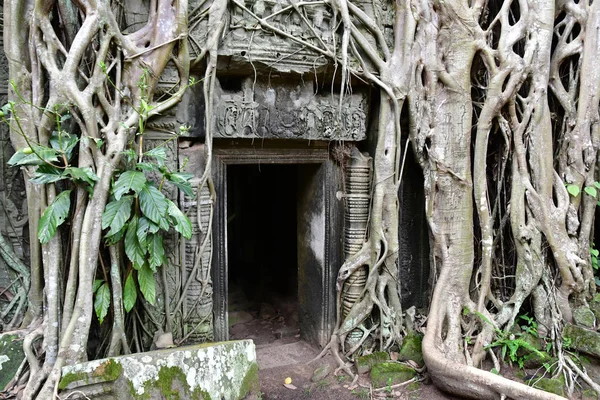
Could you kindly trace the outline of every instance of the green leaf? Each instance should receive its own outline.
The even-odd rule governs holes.
[[[58,156],[57,152],[53,149],[41,146],[34,145],[33,148],[29,148],[26,155],[23,148],[19,150],[9,159],[8,164],[14,166],[41,165],[58,161]]]
[[[146,246],[146,240],[150,226],[150,224],[155,224],[145,217],[141,217],[139,220],[138,225],[137,232],[136,232],[138,240],[141,246]]]
[[[492,373],[496,375],[499,375],[499,373],[497,369],[495,368],[493,368],[489,371]]]
[[[136,154],[134,150],[132,149],[127,149],[129,150],[125,150],[121,153],[126,157],[126,162],[129,163],[135,159],[136,158]],[[125,125],[122,126],[126,127]]]
[[[149,266],[155,273],[157,268],[166,263],[166,260],[164,251],[163,240],[162,236],[157,234],[149,235],[147,243],[148,247],[149,259]]]
[[[173,223],[175,230],[180,233],[183,237],[187,239],[191,239],[192,233],[192,225],[189,219],[172,201],[167,199],[168,205],[168,209],[167,211]]]
[[[573,197],[577,197],[578,196],[580,192],[580,187],[579,189],[578,185],[570,184],[568,185],[567,186],[567,190]]]
[[[155,165],[151,163],[150,163],[141,162],[136,164],[136,168],[141,171],[149,172],[153,172],[158,170],[158,167]]]
[[[135,281],[133,278],[133,273],[131,270],[125,282],[123,294],[123,304],[126,312],[129,312],[134,306],[137,300],[137,293]]]
[[[93,286],[93,293],[97,293],[96,292],[99,288],[104,282],[104,280],[100,279],[98,279],[94,281]]]
[[[71,190],[67,190],[60,193],[46,209],[40,219],[38,229],[38,237],[41,244],[45,244],[51,240],[54,236],[58,227],[65,221],[69,213],[70,207],[70,196]]]
[[[99,177],[94,173],[90,167],[76,168],[78,167],[67,167],[65,170],[65,174],[70,175],[74,180],[83,182],[87,183],[91,186],[95,186],[95,182],[99,180]]]
[[[143,266],[145,262],[146,249],[140,246],[137,236],[138,217],[134,216],[130,222],[125,236],[125,251],[128,258],[132,263],[135,269],[140,270]]]
[[[596,181],[595,180],[594,185],[595,187],[600,190],[600,182]]]
[[[159,166],[163,166],[165,162],[167,157],[166,152],[164,147],[156,147],[146,152],[145,155],[149,157],[154,158],[157,162]]]
[[[192,186],[189,181],[194,175],[192,174],[176,172],[177,173],[172,173],[167,175],[167,179],[179,188],[185,195],[194,199],[195,195]]]
[[[591,255],[597,257],[598,257],[599,254],[600,256],[600,251],[598,249],[592,248],[590,250]]]
[[[585,187],[584,190],[587,194],[595,198],[597,197],[597,191],[595,187]]]
[[[118,200],[126,193],[132,190],[138,194],[143,187],[146,182],[146,177],[142,172],[129,170],[123,173],[119,178],[113,185],[113,190],[115,198]]]
[[[152,221],[160,225],[162,219],[164,221],[167,209],[167,199],[158,189],[149,183],[146,183],[139,193],[140,207],[144,215]]]
[[[111,236],[119,232],[125,225],[131,214],[133,200],[133,196],[124,196],[119,200],[110,202],[106,207],[102,217],[102,230],[110,227],[110,231],[106,235]]]
[[[138,272],[137,276],[140,289],[144,297],[150,304],[155,305],[155,281],[154,277],[153,272],[147,264],[144,265]]]
[[[103,283],[96,292],[94,306],[96,314],[101,325],[104,319],[107,315],[111,299],[110,290],[107,284]]]
[[[60,153],[64,153],[67,159],[70,160],[72,156],[73,151],[79,140],[78,136],[72,135],[65,131],[53,131],[53,132],[50,138],[50,144],[54,150]]]
[[[53,166],[47,164],[43,164],[38,167],[33,177],[30,181],[37,184],[44,184],[51,183],[67,178],[63,174],[61,170]]]

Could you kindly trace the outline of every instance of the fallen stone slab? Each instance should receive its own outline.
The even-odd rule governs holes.
[[[600,359],[600,335],[598,332],[588,329],[570,324],[566,324],[562,333],[563,338],[570,341],[570,347],[578,351],[595,357]]]
[[[398,384],[403,383],[415,377],[416,375],[416,371],[408,366],[393,362],[383,362],[373,365],[371,372],[371,379],[372,383],[375,388],[380,388],[388,386],[392,386]]]
[[[138,399],[199,399],[238,400],[259,391],[258,369],[254,343],[248,340],[203,344],[135,354],[87,362],[63,368],[59,387],[62,397],[71,399],[88,398],[96,400],[113,399],[123,400]]]

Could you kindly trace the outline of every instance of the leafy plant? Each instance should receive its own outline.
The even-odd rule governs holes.
[[[538,325],[534,317],[528,316],[526,312],[525,314],[519,316],[519,319],[523,320],[528,323],[527,324],[521,325],[521,329],[525,332],[528,333],[537,338],[538,337],[538,333],[537,331]]]
[[[510,363],[516,362],[521,369],[529,356],[529,355],[519,356],[519,350],[523,349],[542,357],[544,356],[542,352],[537,349],[524,339],[523,338],[521,333],[508,333],[499,329],[484,315],[476,311],[469,311],[466,307],[463,313],[476,315],[483,322],[493,327],[497,339],[483,349],[500,348],[501,359],[505,360],[507,355]],[[529,333],[533,332],[534,336],[537,337],[537,324],[534,328],[535,323],[532,317],[528,317],[526,314],[521,317],[529,323],[526,327],[529,331]]]
[[[111,195],[102,215],[101,227],[105,232],[105,243],[110,246],[122,241],[129,264],[123,290],[123,304],[126,311],[131,311],[138,298],[138,289],[150,304],[155,304],[156,288],[154,274],[166,261],[162,232],[168,232],[171,228],[190,240],[192,233],[191,222],[178,206],[161,192],[165,181],[172,182],[185,196],[194,197],[194,192],[190,182],[193,175],[177,171],[170,171],[166,166],[167,155],[164,144],[143,152],[143,143],[146,122],[152,107],[146,98],[142,98],[136,111],[139,115],[138,131],[139,143],[132,142],[123,153],[123,166],[114,176],[110,191]],[[40,110],[54,117],[56,129],[51,135],[48,145],[32,142],[22,130],[16,104],[12,101],[0,108],[0,119],[22,135],[28,146],[17,150],[8,162],[11,166],[30,167],[33,173],[31,182],[42,185],[65,181],[65,187],[70,184],[83,187],[91,196],[99,178],[90,167],[79,167],[71,164],[79,144],[102,147],[102,139],[85,137],[81,138],[65,129],[65,123],[72,117],[66,112],[67,106],[58,106],[51,110]],[[46,208],[40,219],[37,233],[40,243],[44,245],[54,238],[59,228],[68,218],[71,208],[71,189],[64,188]],[[111,303],[111,291],[108,281],[96,280],[93,287],[95,312],[100,324],[104,321]],[[138,84],[144,96],[148,95],[147,72],[143,72]],[[185,133],[187,127],[182,127],[179,133]]]

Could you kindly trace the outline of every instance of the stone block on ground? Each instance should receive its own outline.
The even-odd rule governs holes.
[[[362,356],[357,358],[355,362],[358,373],[361,374],[370,371],[373,365],[390,360],[390,355],[386,352],[375,352],[368,355]]]
[[[129,400],[138,399],[215,399],[236,400],[241,399],[252,393],[257,393],[259,389],[258,368],[254,344],[248,340],[197,345],[135,354],[87,362],[63,368],[59,386],[62,398],[76,399],[80,398]]]
[[[405,382],[416,376],[416,371],[408,366],[394,362],[383,362],[374,365],[371,370],[371,380],[374,388],[379,388],[391,386]]]
[[[596,318],[594,313],[589,306],[581,306],[573,310],[573,319],[575,324],[587,328],[594,328],[596,322]]]
[[[576,350],[600,359],[600,335],[598,332],[581,327],[570,324],[566,324],[562,333],[563,338],[570,339],[570,347]]]
[[[401,361],[407,361],[411,360],[415,362],[420,366],[424,366],[424,362],[422,352],[422,345],[423,335],[419,333],[413,331],[408,334],[404,339],[402,346],[399,352],[398,359]]]
[[[565,397],[565,384],[564,379],[562,375],[558,378],[554,379],[548,378],[544,378],[536,377],[527,381],[526,380],[527,384],[536,388],[561,396]]]
[[[2,334],[0,337],[0,393],[4,388],[10,382],[18,370],[25,357],[23,349],[23,341],[19,336],[11,334]]]

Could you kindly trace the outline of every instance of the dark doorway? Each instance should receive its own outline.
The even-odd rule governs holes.
[[[302,166],[275,164],[250,164],[246,165],[231,165],[227,167],[227,250],[229,270],[228,279],[229,292],[228,307],[231,339],[252,338],[256,344],[268,343],[277,339],[295,339],[298,334],[298,252],[297,248],[298,222],[298,176]]]
[[[284,339],[282,344],[299,339],[323,346],[328,342],[335,323],[335,282],[337,271],[342,262],[342,239],[343,201],[337,196],[343,190],[341,168],[330,158],[329,144],[317,142],[297,148],[289,144],[284,149],[266,141],[258,146],[251,143],[233,143],[222,141],[215,146],[213,165],[213,175],[216,197],[213,225],[213,253],[212,264],[214,327],[215,341],[246,338],[253,339],[256,344],[270,344],[275,340]],[[245,330],[238,331],[240,325],[254,324],[253,331]]]

